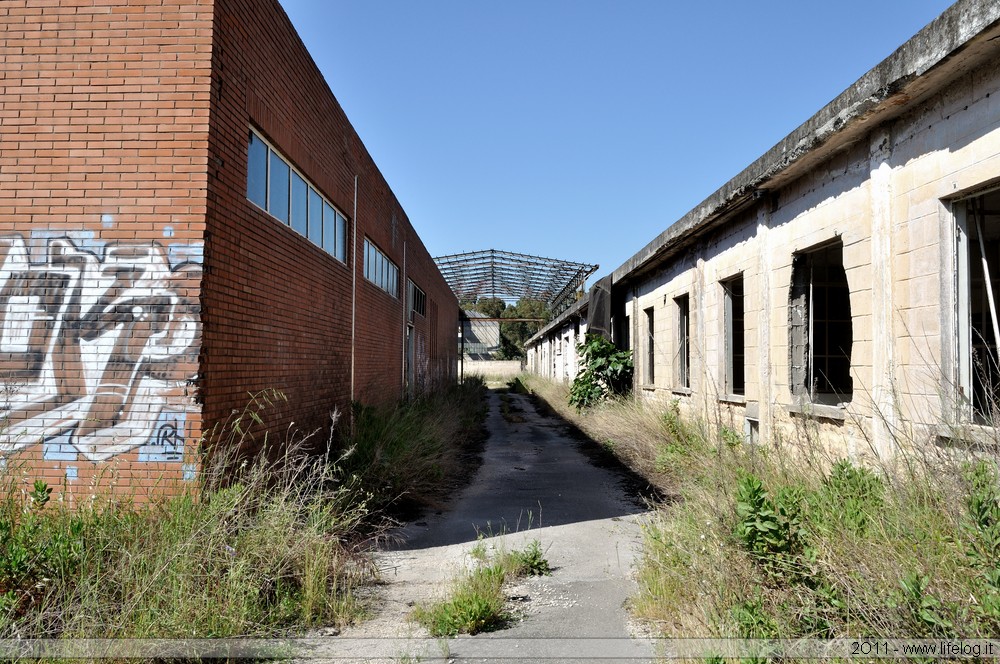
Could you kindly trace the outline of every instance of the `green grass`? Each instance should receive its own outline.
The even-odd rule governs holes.
[[[453,636],[461,633],[472,634],[499,629],[507,625],[512,617],[505,607],[504,584],[511,579],[551,574],[551,569],[544,555],[539,541],[535,540],[519,551],[495,551],[491,554],[487,552],[485,540],[480,540],[469,553],[475,564],[473,568],[464,572],[453,582],[451,591],[446,599],[426,607],[420,607],[413,613],[413,618],[426,627],[432,636]]]
[[[292,436],[280,442],[251,433],[266,422],[268,406],[282,396],[273,390],[255,395],[248,407],[217,430],[201,470],[201,486],[187,494],[136,504],[118,495],[100,495],[75,510],[50,497],[51,488],[30,478],[28,468],[10,464],[0,475],[0,638],[134,638],[264,636],[296,633],[315,625],[342,625],[362,618],[365,609],[357,599],[357,589],[377,580],[365,540],[378,533],[384,521],[383,509],[402,496],[428,499],[446,487],[457,467],[453,461],[478,434],[484,406],[482,385],[473,383],[392,408],[360,409],[354,436],[330,437],[328,455],[315,455],[315,436]],[[260,448],[254,456],[235,456],[237,450]],[[353,451],[347,457],[334,441]]]
[[[635,614],[652,622],[664,636],[679,638],[704,637],[791,638],[805,637],[940,638],[992,637],[1000,632],[1000,485],[996,455],[988,453],[976,459],[946,455],[924,458],[900,457],[894,464],[877,467],[825,456],[814,447],[808,458],[781,447],[749,447],[723,426],[712,434],[704,423],[684,421],[674,405],[646,404],[634,400],[606,403],[580,414],[566,404],[566,388],[533,378],[521,378],[527,387],[593,438],[611,443],[606,446],[656,484],[672,499],[658,509],[644,529],[644,553],[639,573],[640,593],[630,601]]]

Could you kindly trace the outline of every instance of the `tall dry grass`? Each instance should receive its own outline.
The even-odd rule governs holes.
[[[878,466],[868,467],[828,455],[818,444],[799,444],[779,448],[747,445],[733,432],[679,419],[676,407],[628,399],[578,413],[566,405],[566,389],[535,377],[523,378],[526,386],[563,416],[662,487],[674,500],[660,508],[645,528],[644,558],[639,573],[641,592],[631,603],[635,614],[654,623],[663,635],[673,637],[795,638],[800,637],[990,637],[1000,633],[1000,489],[996,455],[984,449],[975,454],[930,451],[919,445],[900,445],[921,452]]]
[[[21,475],[29,469],[12,464],[3,470],[0,499],[0,638],[58,637],[131,638],[258,636],[295,632],[314,625],[341,625],[363,617],[357,589],[376,580],[366,540],[379,532],[384,508],[401,496],[430,497],[450,476],[452,461],[477,433],[483,407],[482,386],[470,385],[386,409],[362,409],[351,436],[335,425],[318,445],[317,434],[301,435],[293,431],[280,440],[251,433],[266,423],[268,406],[282,395],[270,390],[254,395],[249,405],[216,431],[202,465],[198,490],[137,505],[119,495],[102,495],[76,510],[50,499],[51,488],[39,481],[26,486]]]

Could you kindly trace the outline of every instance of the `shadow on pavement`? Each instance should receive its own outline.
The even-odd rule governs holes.
[[[412,550],[474,541],[480,534],[488,536],[580,522],[628,516],[648,512],[649,504],[661,501],[663,497],[642,478],[628,469],[609,452],[557,415],[540,411],[530,397],[520,394],[505,394],[503,403],[499,392],[491,390],[488,395],[490,408],[486,423],[489,432],[480,466],[470,482],[453,496],[444,510],[426,514],[397,531],[396,550]],[[509,414],[506,420],[501,412],[502,404]]]

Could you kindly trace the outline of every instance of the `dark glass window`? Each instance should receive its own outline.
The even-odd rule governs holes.
[[[291,224],[292,228],[303,235],[307,235],[308,217],[308,202],[309,188],[305,181],[296,173],[292,171],[291,176]]]
[[[265,143],[255,134],[251,131],[248,154],[247,198],[263,209],[267,209],[267,177],[268,149]]]
[[[336,230],[337,212],[330,206],[326,207],[323,219],[323,246],[325,250],[337,257],[336,248]]]
[[[322,222],[325,204],[318,192],[310,187],[309,198],[308,229],[307,234],[308,238],[318,245],[322,245]]]
[[[269,199],[268,212],[278,219],[287,224],[289,220],[289,185],[290,167],[278,154],[272,151],[270,155]]]

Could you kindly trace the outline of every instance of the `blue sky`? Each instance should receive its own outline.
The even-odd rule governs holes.
[[[882,0],[719,2],[678,2],[651,0],[280,0],[326,79],[433,256],[492,248],[601,264],[597,276],[606,275],[767,150],[950,6],[946,0]]]

